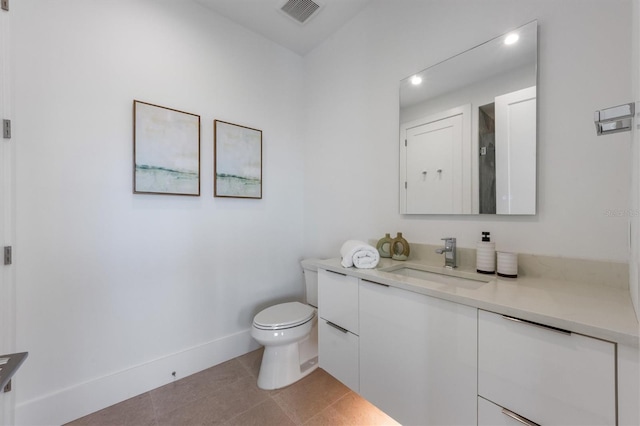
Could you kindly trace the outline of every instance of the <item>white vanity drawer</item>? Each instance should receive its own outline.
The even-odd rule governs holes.
[[[324,319],[320,318],[318,324],[319,353],[318,354],[319,366],[347,386],[356,392],[359,392],[359,348],[358,337],[345,329],[341,329]]]
[[[318,302],[319,316],[357,335],[359,330],[358,313],[358,278],[330,271],[318,269]]]
[[[573,333],[565,333],[500,315],[480,310],[478,326],[478,394],[538,424],[587,425],[612,425],[616,423],[615,376],[615,344]]]

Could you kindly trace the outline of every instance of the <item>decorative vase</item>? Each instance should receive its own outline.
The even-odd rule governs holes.
[[[392,259],[397,260],[407,260],[410,253],[410,247],[408,242],[403,238],[402,233],[397,233],[397,236],[392,240],[391,247],[391,255]]]
[[[391,256],[391,247],[393,239],[391,238],[389,233],[386,233],[384,237],[379,240],[376,247],[380,255],[380,257],[385,258],[390,258]]]

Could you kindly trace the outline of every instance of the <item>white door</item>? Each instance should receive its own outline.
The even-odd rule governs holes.
[[[462,135],[461,128],[462,120],[460,115],[448,118],[407,130],[407,170],[406,179],[408,191],[407,202],[407,213],[452,213],[454,206],[454,153],[455,149],[461,145]]]
[[[14,193],[13,187],[14,156],[12,139],[5,139],[3,136],[0,140],[0,254],[5,246],[13,246],[14,230],[13,205]],[[13,266],[6,266],[0,257],[0,355],[15,352],[15,278]],[[11,119],[10,75],[9,56],[10,31],[9,12],[0,11],[0,119]],[[4,393],[0,388],[0,425],[9,425],[14,424],[15,391]]]
[[[536,86],[503,95],[495,98],[495,134],[496,156],[496,210],[498,214],[535,214],[536,204]]]
[[[469,213],[471,202],[468,175],[465,171],[469,166],[468,162],[470,142],[469,126],[470,116],[470,105],[465,105],[401,125],[401,156],[400,160],[401,176],[401,213],[410,214],[436,214]]]

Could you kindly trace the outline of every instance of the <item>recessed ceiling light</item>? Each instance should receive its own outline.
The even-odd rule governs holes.
[[[413,75],[415,76],[411,77],[411,82],[413,85],[417,85],[421,84],[422,80],[423,79],[419,76],[417,75]]]
[[[516,33],[512,33],[508,35],[507,35],[504,41],[505,44],[507,45],[511,45],[515,43],[519,40],[519,35]]]

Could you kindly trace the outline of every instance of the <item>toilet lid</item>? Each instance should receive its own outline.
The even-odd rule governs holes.
[[[254,324],[257,328],[266,329],[278,329],[294,327],[305,323],[314,317],[314,308],[308,305],[303,304],[299,302],[290,302],[272,306],[263,310],[254,317]]]

